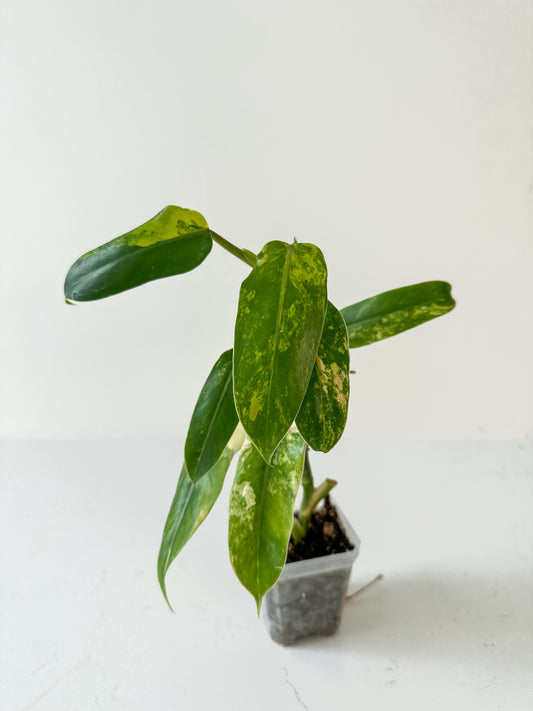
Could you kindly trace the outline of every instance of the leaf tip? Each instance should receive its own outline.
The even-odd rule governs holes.
[[[185,468],[190,481],[195,485],[201,477],[204,472],[200,473],[198,471],[198,464],[194,462],[193,458],[194,454],[190,451],[189,440],[187,440],[185,444],[184,455],[184,468]]]
[[[165,573],[159,570],[158,571],[158,578],[161,590],[167,604],[171,612],[175,613],[174,609],[170,603],[167,593],[165,579]]]

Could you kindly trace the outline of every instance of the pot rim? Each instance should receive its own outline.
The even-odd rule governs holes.
[[[343,512],[333,497],[330,497],[338,515],[339,522],[345,534],[354,547],[352,550],[312,558],[299,561],[290,562],[285,564],[278,581],[298,577],[320,573],[341,568],[351,567],[359,554],[361,541]]]

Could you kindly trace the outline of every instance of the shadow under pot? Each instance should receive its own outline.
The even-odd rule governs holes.
[[[337,505],[329,503],[330,510],[334,512],[339,527],[351,549],[336,553],[287,563],[275,585],[266,594],[263,609],[263,615],[270,635],[273,640],[285,646],[289,645],[303,638],[316,635],[333,635],[339,627],[348,584],[353,564],[358,555],[361,541]]]

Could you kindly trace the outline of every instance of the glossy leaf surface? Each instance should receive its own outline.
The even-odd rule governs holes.
[[[189,476],[193,481],[197,481],[213,467],[221,455],[238,423],[238,418],[234,403],[232,369],[232,350],[227,350],[216,362],[203,387],[194,410],[185,444],[185,463]]]
[[[200,213],[175,206],[167,206],[154,217],[135,229],[85,254],[74,263],[67,275],[64,289],[66,299],[70,301],[89,301],[107,297],[157,279],[187,272],[195,268],[206,258],[212,247],[212,241],[206,220]]]
[[[206,517],[217,499],[222,488],[225,476],[235,452],[239,450],[244,440],[244,431],[238,426],[231,440],[214,467],[196,483],[191,480],[184,464],[181,471],[176,490],[164,529],[158,560],[158,579],[165,598],[168,602],[165,580],[166,574],[172,562]]]
[[[285,563],[287,549],[292,527],[294,504],[302,474],[305,452],[305,442],[298,432],[291,430],[276,450],[271,465],[267,464],[255,447],[250,441],[245,445],[239,458],[236,474],[230,496],[229,527],[229,547],[231,563],[240,581],[255,598],[259,612],[263,596],[279,577]]]
[[[451,286],[445,281],[429,281],[388,291],[342,309],[341,313],[347,325],[350,348],[361,347],[398,334],[451,311],[456,304],[451,294]]]
[[[327,302],[327,271],[322,252],[314,245],[274,241],[267,244],[259,254],[257,264],[241,287],[235,331],[234,356],[234,390],[237,412],[246,432],[266,461],[270,461],[276,448],[291,426],[300,408],[315,363],[323,327]]]
[[[315,364],[303,403],[296,419],[296,424],[301,434],[312,449],[325,452],[329,451],[341,437],[347,421],[350,383],[349,378],[349,366],[350,358],[347,331],[343,317],[333,304],[329,301],[321,340]]]

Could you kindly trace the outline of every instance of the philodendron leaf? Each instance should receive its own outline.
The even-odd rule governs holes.
[[[234,356],[234,391],[236,407],[243,427],[265,460],[269,462],[278,445],[288,431],[300,408],[314,366],[323,328],[327,301],[327,269],[321,251],[314,245],[275,241],[267,243],[258,256],[257,264],[241,286],[235,333]]]
[[[242,427],[238,426],[224,451],[213,468],[195,484],[191,479],[184,464],[181,471],[176,490],[165,525],[158,558],[158,577],[161,588],[167,602],[170,606],[167,595],[165,580],[166,574],[172,562],[206,517],[217,499],[222,488],[225,476],[233,456],[241,447],[244,440],[244,432]]]
[[[451,311],[455,305],[455,301],[451,295],[451,286],[445,281],[429,281],[388,291],[342,309],[341,313],[347,325],[350,348],[361,347],[395,335]]]
[[[259,612],[263,596],[279,577],[285,563],[287,549],[292,527],[294,504],[303,469],[305,452],[305,442],[299,433],[291,429],[277,449],[269,466],[250,441],[245,445],[239,458],[236,474],[230,496],[229,527],[229,547],[231,563],[240,581],[255,598]]]
[[[113,295],[153,280],[187,272],[195,268],[206,258],[212,247],[212,240],[206,220],[200,213],[175,206],[167,206],[154,217],[135,229],[85,254],[74,263],[67,274],[64,289],[66,299],[79,302],[99,299]]]
[[[332,303],[328,302],[325,323],[315,364],[303,403],[296,419],[296,424],[301,434],[312,449],[327,452],[338,442],[345,428],[348,410],[349,392],[349,364],[350,358],[346,325],[341,314]]]
[[[232,371],[232,349],[222,354],[215,364],[204,385],[195,407],[189,428],[185,446],[185,462],[188,473],[192,481],[197,481],[203,476],[214,466],[227,444],[238,423],[238,418],[234,403]]]

